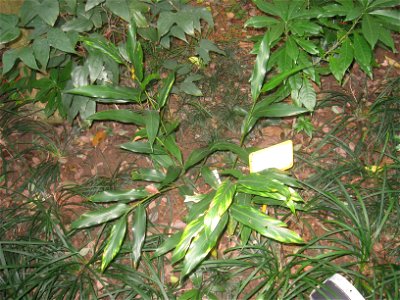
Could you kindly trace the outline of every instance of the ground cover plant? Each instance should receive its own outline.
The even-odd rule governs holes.
[[[240,17],[250,7],[253,15],[242,26],[251,28],[250,40],[254,42],[248,87],[248,100],[241,106],[230,105],[241,126],[231,130],[229,137],[219,136],[206,144],[185,149],[180,116],[174,108],[189,99],[201,111],[213,116],[201,101],[207,98],[207,72],[218,64],[218,57],[229,53],[210,40],[214,26],[212,1],[200,4],[189,1],[117,1],[25,0],[18,14],[0,14],[0,43],[6,47],[2,50],[1,123],[2,170],[1,181],[0,295],[7,299],[109,299],[304,299],[321,282],[335,273],[346,275],[366,297],[397,299],[400,274],[398,257],[399,173],[399,109],[400,81],[384,78],[383,91],[352,95],[350,91],[324,92],[324,79],[329,75],[338,85],[351,83],[358,65],[357,80],[372,80],[376,65],[374,49],[381,47],[388,53],[396,51],[399,13],[395,1],[242,1],[243,11],[235,5],[226,5]],[[107,177],[93,173],[88,180],[67,184],[62,182],[71,138],[67,123],[54,127],[39,120],[35,111],[42,108],[46,118],[58,114],[74,125],[76,132],[98,124],[123,124],[135,129],[123,143],[113,145],[129,154],[137,163]],[[291,136],[298,132],[313,139],[307,151],[297,153],[298,165],[293,173],[272,169],[249,173],[249,154],[257,149],[252,141],[258,138],[258,131],[270,123],[286,126],[292,120]],[[172,224],[158,223],[153,211],[156,207],[175,213],[176,207],[168,204],[170,200],[185,199],[179,205],[181,220]],[[328,112],[334,119],[318,128],[315,118]],[[98,131],[91,142],[95,149],[104,138]],[[301,171],[310,176],[298,176]]]

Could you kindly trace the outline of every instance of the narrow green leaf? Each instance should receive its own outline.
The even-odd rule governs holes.
[[[138,180],[156,182],[161,182],[165,180],[166,175],[162,172],[158,170],[150,168],[140,168],[138,169],[134,169],[131,173],[131,179],[136,181]]]
[[[167,153],[157,145],[153,145],[153,147],[150,146],[149,142],[129,142],[121,145],[119,146],[123,149],[137,153],[147,154],[151,154],[162,155]]]
[[[133,235],[132,255],[135,268],[136,267],[137,267],[140,257],[146,234],[146,227],[147,219],[145,207],[141,204],[139,204],[136,209],[135,212],[135,218],[132,229]]]
[[[296,43],[301,47],[307,52],[313,55],[319,53],[319,50],[318,50],[316,45],[310,41],[302,38],[296,38]]]
[[[216,245],[221,235],[224,231],[228,222],[228,215],[224,214],[219,222],[215,228],[210,234],[206,234],[203,229],[194,239],[190,246],[190,247],[185,256],[181,273],[181,277],[183,278],[194,270],[209,253]]]
[[[308,109],[288,104],[282,103],[276,103],[266,106],[262,106],[258,107],[254,110],[253,115],[257,118],[265,117],[272,118],[277,118],[293,116],[305,113],[310,111]]]
[[[311,83],[307,78],[303,78],[303,83],[297,95],[297,99],[295,99],[310,111],[312,111],[314,108],[316,104],[316,93]]]
[[[105,99],[126,100],[132,102],[141,102],[140,95],[140,91],[136,89],[128,87],[115,86],[95,85],[86,85],[88,86],[83,86],[75,88],[70,90],[64,91],[66,93],[86,96],[89,97]]]
[[[372,56],[373,56],[372,51],[366,40],[363,37],[356,33],[354,33],[354,42],[353,46],[354,50],[354,56],[356,60],[359,64],[361,68],[364,72],[366,72],[369,77],[372,77],[372,66],[371,68]]]
[[[155,257],[158,257],[163,255],[169,252],[174,249],[180,240],[182,235],[182,232],[177,232],[170,237],[165,240],[156,250],[154,254]]]
[[[169,136],[162,140],[163,147],[164,147],[166,151],[173,155],[178,161],[181,165],[183,162],[182,153],[178,145],[177,144],[173,135],[169,135]]]
[[[72,229],[77,229],[97,225],[116,219],[130,210],[130,206],[121,203],[119,204],[112,205],[106,208],[101,208],[95,211],[85,213],[72,223],[71,226]]]
[[[104,272],[104,271],[119,252],[125,236],[126,232],[127,222],[127,216],[122,216],[113,226],[102,256],[101,271]]]
[[[122,109],[120,110],[113,110],[101,111],[96,113],[92,115],[87,118],[89,120],[108,120],[125,123],[131,124],[135,124],[141,126],[145,125],[145,119],[143,115],[129,110]]]
[[[395,49],[394,41],[391,34],[390,30],[387,29],[382,26],[380,26],[379,31],[379,40],[384,44],[389,47],[390,47],[393,52],[396,52],[396,47]]]
[[[285,79],[294,74],[306,68],[308,66],[299,66],[281,73],[273,77],[265,84],[263,86],[261,90],[261,92],[265,92],[269,91],[273,89],[283,82]]]
[[[103,203],[121,201],[131,201],[145,198],[145,197],[149,196],[149,193],[143,188],[137,188],[139,189],[135,189],[120,191],[105,191],[94,195],[90,197],[89,198],[90,201]]]
[[[195,149],[195,150],[191,152],[184,165],[184,169],[187,170],[191,167],[195,165],[211,154],[213,152],[208,148],[210,147],[205,147],[203,148]]]
[[[137,48],[137,38],[136,40],[137,34],[137,30],[135,22],[132,19],[128,26],[127,39],[126,46],[126,50],[129,58],[132,63],[135,59],[135,55]]]
[[[397,27],[399,26],[400,15],[400,11],[397,9],[386,9],[384,10],[375,10],[369,13],[369,14],[379,16],[384,18],[382,19],[386,21],[391,24],[392,24]]]
[[[251,92],[254,103],[259,96],[266,72],[266,68],[270,55],[270,41],[269,34],[267,31],[264,35],[260,45],[253,71],[250,79],[251,87]]]
[[[218,189],[218,188],[220,185],[220,179],[211,171],[209,167],[205,166],[204,165],[201,169],[201,173],[202,177],[207,184],[214,189]]]
[[[147,137],[149,141],[150,147],[153,147],[153,145],[158,133],[160,122],[160,117],[159,112],[152,110],[150,110],[145,112],[145,124],[147,133]]]
[[[299,235],[293,231],[286,229],[286,224],[276,219],[270,217],[260,211],[257,210],[252,207],[245,206],[237,204],[232,204],[230,211],[231,216],[240,223],[251,228],[256,231],[262,235],[280,242],[287,243],[303,243],[303,241]]]
[[[81,39],[88,48],[92,48],[93,49],[98,50],[112,59],[117,63],[119,64],[123,64],[123,59],[120,54],[118,48],[112,43],[101,38],[97,37],[81,37]]]
[[[175,81],[175,74],[171,72],[165,80],[163,80],[163,85],[159,93],[159,97],[158,95],[157,101],[159,109],[163,108],[165,105],[167,101],[167,99],[169,95],[173,85]]]
[[[353,48],[352,48],[350,39],[346,39],[343,43],[338,51],[338,53],[337,57],[333,56],[330,58],[329,63],[329,67],[332,72],[332,73],[336,79],[337,79],[340,83],[346,71],[349,67],[353,61],[354,55]]]
[[[200,217],[190,222],[185,228],[182,234],[181,238],[179,242],[176,246],[171,259],[171,263],[174,264],[182,259],[185,255],[192,241],[199,233],[201,231],[204,229],[204,217]]]
[[[375,45],[378,40],[379,36],[379,33],[380,23],[375,20],[375,18],[370,15],[367,14],[363,16],[361,26],[362,31],[363,35],[368,42],[371,46],[371,49],[374,49]],[[400,18],[398,21],[400,22]]]
[[[105,5],[110,9],[112,13],[126,21],[129,22],[131,18],[129,7],[126,1],[127,0],[106,0],[106,1]]]
[[[290,35],[285,44],[285,51],[286,55],[292,59],[295,63],[297,61],[299,54],[299,49],[293,37],[292,38]]]
[[[279,21],[276,19],[271,17],[265,16],[254,16],[245,22],[244,27],[263,28],[270,27],[270,26],[278,23]]]
[[[227,211],[232,202],[233,197],[237,186],[230,181],[226,180],[219,186],[207,212],[204,217],[205,232],[208,234],[215,230],[221,219],[223,214]]]

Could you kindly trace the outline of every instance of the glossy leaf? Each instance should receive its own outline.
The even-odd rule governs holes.
[[[354,35],[354,42],[353,46],[354,50],[354,56],[356,60],[359,64],[362,70],[367,73],[368,76],[372,77],[372,66],[371,68],[372,55],[373,55],[370,47],[365,39],[360,35],[356,33]]]
[[[183,164],[182,152],[177,144],[173,135],[169,135],[169,136],[164,139],[163,139],[162,143],[165,150],[171,154],[177,159],[180,164]]]
[[[270,39],[267,31],[264,35],[260,45],[256,60],[250,80],[251,86],[251,93],[254,103],[259,96],[261,89],[265,76],[267,70],[266,67],[268,60],[270,56]]]
[[[266,83],[263,86],[261,90],[261,92],[266,92],[271,90],[275,88],[280,84],[286,79],[290,76],[306,68],[306,66],[299,66],[295,68],[293,68],[291,69],[274,76]]]
[[[377,41],[378,41],[380,24],[373,16],[367,14],[363,16],[361,24],[361,27],[363,35],[370,45],[372,50],[374,48]],[[400,18],[399,21],[400,23]]]
[[[175,81],[175,74],[171,72],[165,80],[163,80],[163,85],[159,93],[157,100],[158,105],[159,109],[163,108],[164,107],[166,103],[171,90],[173,85]]]
[[[101,38],[89,37],[81,37],[82,40],[87,47],[97,50],[101,52],[106,55],[112,59],[117,63],[122,64],[123,60],[120,54],[118,49],[113,43],[106,41],[102,40]]]
[[[265,117],[273,118],[271,117],[286,117],[293,116],[301,114],[308,112],[308,109],[288,104],[282,103],[275,103],[273,104],[264,106],[260,106],[255,109],[253,115],[258,118]]]
[[[129,142],[121,145],[119,146],[123,149],[137,153],[148,154],[155,154],[159,155],[166,154],[159,146],[155,145],[154,144],[152,148],[149,143],[150,142]]]
[[[88,0],[85,5],[85,12],[89,11],[90,10],[100,4],[104,2],[106,0]]]
[[[120,203],[121,204],[116,204],[105,208],[101,208],[97,210],[88,212],[83,214],[76,220],[71,224],[71,229],[77,229],[101,224],[115,219],[121,216],[130,210],[130,208],[128,205]]]
[[[104,271],[119,252],[124,239],[126,232],[127,222],[127,218],[128,217],[124,216],[117,220],[113,226],[102,256],[101,271],[104,272]]]
[[[42,20],[46,22],[49,26],[54,26],[56,21],[57,20],[60,13],[59,1],[49,0],[45,0],[41,2],[40,9],[38,9],[38,14]]]
[[[266,16],[254,16],[247,20],[244,25],[245,27],[262,28],[270,27],[270,26],[275,24],[278,23],[278,20],[274,18]]]
[[[205,166],[204,165],[201,169],[201,174],[204,181],[214,189],[218,189],[218,188],[220,184],[220,180],[215,173],[211,171],[209,167]]]
[[[185,255],[192,241],[199,233],[201,231],[204,229],[204,217],[200,217],[190,222],[185,228],[183,232],[180,240],[177,244],[171,258],[171,263],[174,264],[182,259]]]
[[[121,109],[119,110],[113,110],[101,111],[94,114],[88,117],[89,120],[109,120],[114,121],[131,124],[135,124],[141,126],[145,125],[145,120],[143,115],[129,110]]]
[[[181,273],[181,277],[184,277],[193,271],[209,253],[216,245],[220,237],[224,231],[228,222],[228,215],[224,214],[219,222],[215,228],[210,234],[206,234],[204,230],[199,233],[194,239],[190,246],[190,247],[185,256]]]
[[[152,148],[155,140],[156,139],[160,124],[160,116],[158,112],[153,110],[150,110],[145,112],[145,123],[147,134],[147,139],[148,137],[150,147]]]
[[[316,93],[311,83],[308,79],[304,78],[303,78],[301,87],[298,91],[294,91],[294,93],[292,93],[292,99],[294,100],[298,103],[304,105],[309,111],[313,110],[316,104]]]
[[[350,40],[346,39],[343,43],[338,51],[338,54],[336,58],[336,56],[332,56],[329,61],[329,67],[332,72],[332,73],[336,79],[337,79],[340,83],[346,71],[349,67],[353,61],[354,55]]]
[[[257,210],[252,207],[245,206],[237,204],[232,204],[230,211],[231,216],[240,223],[251,228],[256,231],[262,235],[280,242],[287,243],[303,243],[303,241],[297,233],[286,228],[284,228],[288,226],[286,224],[276,219],[272,218],[261,212]]]
[[[147,219],[145,207],[141,204],[139,204],[136,209],[135,212],[135,217],[132,229],[133,235],[132,255],[135,268],[136,266],[137,268],[138,262],[141,256],[141,252],[144,242],[146,234],[146,227]]]
[[[205,230],[206,234],[210,234],[211,232],[215,230],[223,215],[228,209],[232,202],[233,197],[237,186],[230,181],[226,180],[219,186],[216,192],[214,197],[211,202],[208,210],[204,217]]]
[[[137,188],[139,189],[135,189],[120,191],[107,191],[101,192],[90,197],[89,198],[90,201],[95,202],[99,202],[103,203],[121,201],[121,202],[126,201],[131,201],[145,198],[145,197],[149,196],[149,193],[143,188]]]
[[[169,252],[174,249],[180,240],[182,235],[182,232],[177,232],[170,237],[165,240],[156,250],[154,254],[156,258],[157,257],[163,255]]]
[[[131,179],[137,181],[137,180],[144,181],[157,182],[161,182],[165,180],[166,175],[162,172],[158,170],[150,168],[137,168],[139,169],[134,169],[131,173]]]
[[[107,99],[124,100],[132,102],[140,102],[140,91],[136,89],[127,87],[116,86],[94,85],[89,85],[85,86],[78,87],[64,92],[67,93],[86,96],[96,98]]]

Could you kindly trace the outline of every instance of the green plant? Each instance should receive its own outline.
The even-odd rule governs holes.
[[[397,1],[277,1],[253,0],[256,5],[265,15],[252,17],[246,23],[246,27],[261,28],[266,28],[265,34],[261,37],[255,37],[256,43],[253,53],[259,53],[260,45],[264,44],[266,60],[257,62],[263,70],[262,78],[267,73],[271,74],[260,90],[262,92],[269,92],[283,84],[277,93],[284,89],[284,96],[278,97],[275,101],[280,101],[290,95],[293,102],[312,111],[316,104],[316,94],[314,84],[320,85],[320,77],[331,73],[340,83],[355,60],[368,76],[372,78],[373,52],[377,44],[390,48],[394,52],[396,51],[391,33],[393,31],[399,31],[398,12],[395,8]],[[252,86],[253,97],[259,87]]]

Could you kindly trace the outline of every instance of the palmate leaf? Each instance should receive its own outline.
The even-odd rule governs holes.
[[[205,232],[208,236],[213,232],[221,220],[222,217],[228,209],[232,202],[236,187],[230,180],[226,180],[219,186],[216,192],[214,197],[211,202],[208,210],[204,217]]]
[[[118,220],[116,222],[113,226],[105,248],[103,253],[101,267],[101,271],[104,272],[104,271],[119,252],[124,239],[126,233],[127,221],[127,216],[123,216]]]
[[[181,273],[181,277],[184,277],[194,270],[209,253],[216,245],[219,238],[224,231],[226,226],[228,222],[228,215],[224,214],[218,223],[215,228],[210,234],[206,234],[204,229],[196,236],[191,244],[189,249],[186,254],[184,259]]]
[[[145,207],[141,204],[139,204],[136,209],[135,214],[135,219],[132,228],[133,236],[132,255],[135,268],[136,267],[141,256],[141,252],[144,242],[146,234],[146,229],[147,217]]]
[[[266,32],[264,35],[260,45],[256,60],[250,80],[251,86],[251,91],[252,97],[254,102],[256,102],[259,96],[261,89],[265,76],[267,69],[266,70],[267,65],[270,55],[270,41],[269,32]]]
[[[72,223],[71,226],[72,229],[76,229],[88,227],[101,224],[115,219],[121,216],[129,211],[131,207],[125,204],[121,203],[119,204],[112,205],[106,208],[101,208],[97,210],[85,213]]]
[[[286,224],[276,219],[272,218],[261,212],[252,207],[236,204],[232,204],[230,210],[230,215],[236,220],[240,223],[251,228],[259,233],[264,236],[284,243],[303,243],[303,241],[297,233],[286,228],[284,228],[288,226]]]

